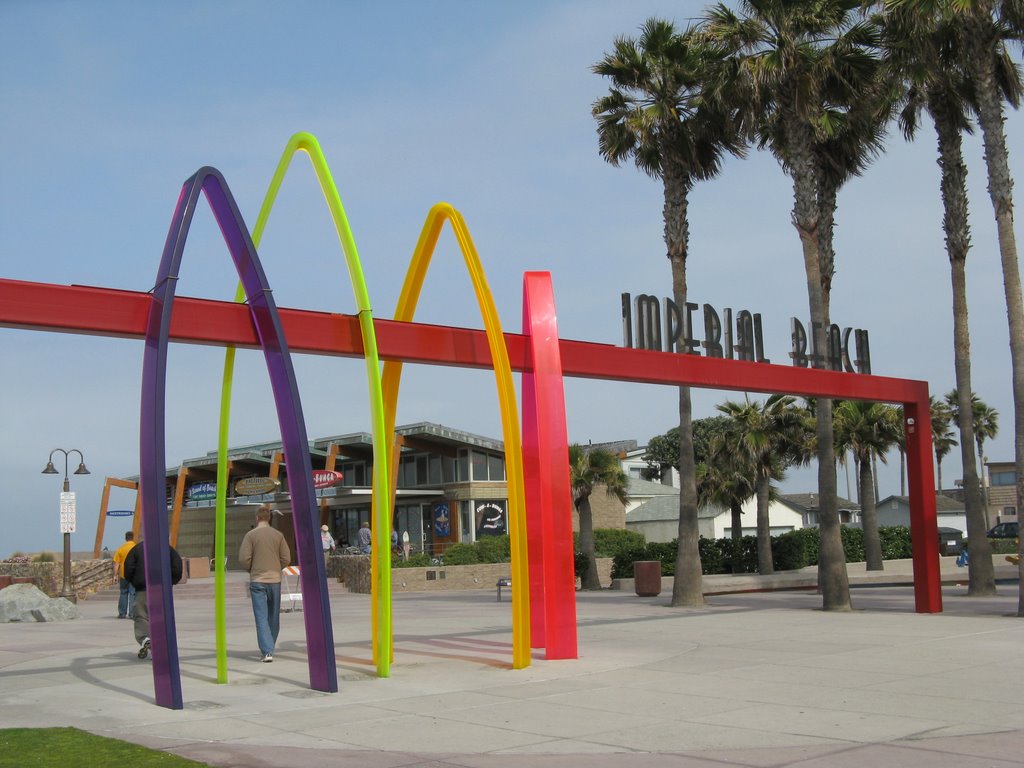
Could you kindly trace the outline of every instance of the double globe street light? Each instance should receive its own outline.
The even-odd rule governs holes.
[[[56,448],[50,452],[48,463],[42,472],[44,474],[59,474],[52,461],[54,453],[60,452],[64,454],[65,462],[63,488],[61,499],[61,529],[63,533],[63,585],[58,597],[63,597],[72,602],[77,602],[77,597],[72,586],[71,577],[71,562],[70,533],[74,530],[75,516],[75,508],[74,497],[71,493],[68,475],[68,459],[70,453],[78,453],[81,462],[73,474],[78,475],[90,474],[84,463],[84,457],[79,449],[65,450],[61,448]]]

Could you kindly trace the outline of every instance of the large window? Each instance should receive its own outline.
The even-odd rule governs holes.
[[[504,463],[502,457],[494,454],[488,454],[488,479],[492,481],[503,481],[505,478]]]
[[[1001,471],[990,473],[990,482],[992,486],[1011,486],[1015,485],[1015,473],[1012,469],[1008,471]]]
[[[471,458],[472,474],[471,479],[474,481],[484,481],[488,479],[487,466],[487,455],[479,451],[471,451]]]
[[[362,461],[356,462],[343,462],[340,469],[343,475],[342,485],[345,487],[364,487],[370,484],[367,481],[366,463]]]

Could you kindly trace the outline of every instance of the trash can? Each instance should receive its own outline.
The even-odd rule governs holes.
[[[661,561],[635,561],[634,566],[634,575],[635,591],[638,596],[647,597],[659,596],[661,589]]]
[[[958,529],[946,527],[941,527],[938,529],[940,554],[946,556],[959,555],[963,549],[963,533]]]

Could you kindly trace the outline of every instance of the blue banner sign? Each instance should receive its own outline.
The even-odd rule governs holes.
[[[214,500],[216,497],[216,482],[201,482],[193,484],[189,487],[187,495],[189,501],[199,501]]]
[[[128,517],[134,514],[134,510],[108,510],[106,513],[107,516],[118,517]]]

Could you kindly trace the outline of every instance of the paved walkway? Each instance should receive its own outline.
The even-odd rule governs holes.
[[[496,602],[494,590],[394,595],[395,661],[390,679],[376,679],[370,661],[368,596],[332,593],[340,692],[331,695],[309,690],[301,612],[285,613],[274,664],[258,662],[251,613],[240,574],[230,574],[228,605],[229,684],[216,685],[211,579],[192,581],[175,598],[186,708],[176,712],[153,705],[151,662],[137,660],[130,621],[118,621],[112,596],[80,602],[81,619],[62,623],[0,625],[0,724],[4,727],[70,725],[190,757],[215,766],[504,768],[780,766],[917,766],[998,767],[1024,764],[1024,619],[1016,618],[1017,583],[1001,584],[997,598],[967,598],[963,586],[944,586],[944,614],[914,615],[912,591],[907,586],[854,588],[852,614],[824,613],[813,590],[713,595],[704,609],[670,609],[666,596],[646,598],[615,591],[578,594],[580,659],[546,662],[539,652],[528,670],[510,669],[511,604]]]

